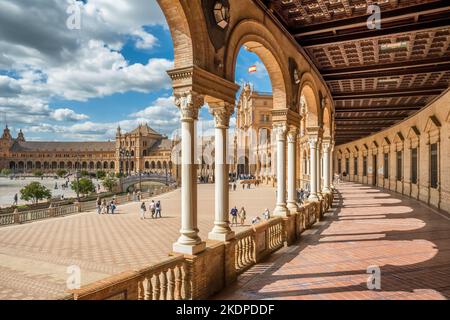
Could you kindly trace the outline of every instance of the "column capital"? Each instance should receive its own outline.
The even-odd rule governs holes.
[[[215,127],[225,129],[229,128],[229,126],[230,118],[234,111],[234,105],[233,105],[229,103],[221,102],[223,103],[208,103],[209,107],[209,112],[213,115],[215,123]]]
[[[284,123],[274,123],[273,126],[273,131],[276,137],[277,141],[282,141],[286,140],[286,134],[288,129],[286,124]]]
[[[309,135],[308,138],[308,142],[311,148],[316,148],[318,143],[320,139],[318,135]]]
[[[193,121],[198,119],[198,115],[199,109],[203,106],[204,102],[204,97],[196,92],[190,90],[185,92],[175,93],[175,105],[180,109],[181,115],[181,121]]]
[[[293,126],[289,126],[287,134],[287,138],[289,143],[294,143],[296,142],[299,131],[299,129],[297,127]]]

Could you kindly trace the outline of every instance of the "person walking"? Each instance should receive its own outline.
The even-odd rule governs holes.
[[[14,200],[13,205],[18,205],[18,196],[17,192],[14,196]]]
[[[113,199],[110,204],[111,212],[111,214],[114,214],[116,209],[116,207],[115,200]]]
[[[240,209],[239,214],[241,225],[244,225],[245,224],[246,216],[246,212],[244,207],[241,207],[241,211]]]
[[[107,204],[105,199],[104,199],[101,205],[101,214],[106,214],[107,212]]]
[[[267,207],[263,213],[263,216],[265,220],[269,220],[270,218],[270,212]]]
[[[156,212],[156,217],[159,218],[157,217],[161,218],[161,205],[160,201],[157,201],[156,206],[155,204]]]
[[[153,201],[155,200],[152,200],[149,207],[151,213],[151,217],[154,218],[155,218],[156,206],[155,202]]]
[[[145,219],[145,215],[147,208],[146,210],[146,206],[145,202],[142,202],[140,208],[141,215],[140,219],[142,220]]]
[[[101,207],[102,203],[100,197],[98,197],[96,203],[96,207],[98,215],[99,214],[101,213]]]
[[[233,183],[233,191],[236,191],[237,187],[237,185],[235,181]]]
[[[238,214],[238,210],[236,206],[231,209],[230,214],[232,217],[232,221],[231,226],[233,226],[233,223],[236,227],[238,225],[237,218]]]

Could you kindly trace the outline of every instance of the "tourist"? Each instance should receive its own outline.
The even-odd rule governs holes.
[[[261,220],[261,219],[258,215],[256,218],[255,216],[252,220],[252,225],[256,224],[262,221]]]
[[[107,212],[107,204],[105,199],[104,199],[101,205],[101,214],[106,214]]]
[[[18,196],[17,192],[14,196],[14,200],[13,205],[18,205]]]
[[[263,216],[265,220],[269,220],[270,218],[270,210],[269,212],[268,208],[266,208],[263,213]]]
[[[146,210],[146,206],[145,202],[142,202],[140,207],[141,215],[140,219],[142,220],[145,219],[145,213],[147,209]]]
[[[99,214],[101,213],[101,207],[102,203],[100,197],[98,197],[96,203],[96,207],[98,215]]]
[[[155,213],[157,219],[158,217],[161,218],[161,205],[160,201],[157,201],[156,205],[155,206]]]
[[[133,201],[135,201],[136,203],[137,199],[137,195],[135,190],[133,190],[133,195],[132,193],[133,197]]]
[[[241,207],[241,211],[240,209],[239,214],[241,225],[244,225],[246,218],[246,212],[244,207]]]
[[[115,214],[114,213],[116,209],[116,206],[114,198],[110,203],[111,214]]]
[[[238,225],[237,218],[238,214],[238,210],[236,206],[231,209],[230,214],[232,217],[232,221],[231,226],[233,226],[233,223],[236,227]]]
[[[237,187],[237,186],[236,182],[233,182],[233,191],[236,191]]]
[[[151,213],[151,217],[154,218],[156,210],[156,205],[154,201],[155,200],[152,200],[149,206],[149,208]]]

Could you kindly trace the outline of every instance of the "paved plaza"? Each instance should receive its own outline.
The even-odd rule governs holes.
[[[139,203],[119,205],[118,215],[98,215],[92,212],[34,222],[26,224],[0,228],[0,299],[54,299],[65,295],[67,267],[73,265],[81,266],[81,284],[86,284],[120,272],[148,266],[165,258],[171,250],[173,242],[179,237],[180,221],[180,189],[167,194],[159,196],[154,200],[161,200],[163,218],[158,220],[148,219],[143,221],[139,219]],[[266,207],[272,210],[275,202],[275,191],[272,187],[261,186],[257,189],[230,191],[230,205],[246,206],[248,222],[254,216],[262,213]],[[205,239],[213,226],[214,216],[214,184],[198,185],[198,207],[200,236]]]
[[[339,193],[335,202],[338,207],[327,215],[324,220],[306,232],[298,244],[281,250],[264,263],[255,266],[242,275],[237,283],[214,298],[221,299],[445,299],[450,298],[450,218],[433,211],[416,201],[404,198],[392,193],[358,184],[346,183],[339,186]],[[372,291],[367,289],[367,281],[369,276],[366,272],[369,266],[379,266],[381,270],[381,289]]]

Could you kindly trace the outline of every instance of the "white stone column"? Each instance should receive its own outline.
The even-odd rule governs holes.
[[[276,173],[277,181],[277,202],[274,211],[274,216],[285,216],[290,215],[286,205],[286,170],[285,166],[286,140],[286,136],[287,128],[285,124],[278,124],[274,126],[274,133],[276,134],[277,154],[277,169]]]
[[[295,127],[291,127],[287,135],[288,143],[288,194],[287,205],[288,209],[292,212],[296,212],[298,208],[297,204],[296,195],[296,153],[297,141],[298,129]]]
[[[330,162],[329,166],[330,178],[330,185],[333,190],[335,188],[334,183],[334,142],[331,142],[330,147]],[[357,181],[357,177],[355,178],[356,180],[354,181]]]
[[[327,193],[331,192],[331,184],[330,163],[330,158],[331,160],[330,153],[330,142],[325,140],[322,144],[323,152],[323,163],[324,175],[323,173],[324,179],[324,183],[322,191],[325,193]]]
[[[203,104],[203,97],[193,92],[187,92],[175,95],[175,103],[181,112],[182,130],[181,151],[182,155],[181,164],[181,235],[175,244],[173,244],[173,251],[179,253],[194,255],[204,250],[206,246],[198,235],[197,220],[197,171],[197,167],[195,163],[195,143],[196,139],[194,127],[195,122],[198,118],[198,112]]]
[[[310,136],[309,135],[309,140],[308,140],[310,148],[310,194],[308,199],[312,201],[319,201],[317,189],[318,185],[318,180],[317,159],[317,155],[318,137],[314,135]]]
[[[211,232],[209,233],[208,238],[212,240],[227,241],[234,238],[234,234],[229,225],[228,213],[229,209],[229,182],[228,176],[229,166],[227,162],[227,137],[230,117],[233,111],[233,105],[220,105],[218,106],[210,104],[210,110],[214,117],[215,123],[215,217],[214,226]]]

